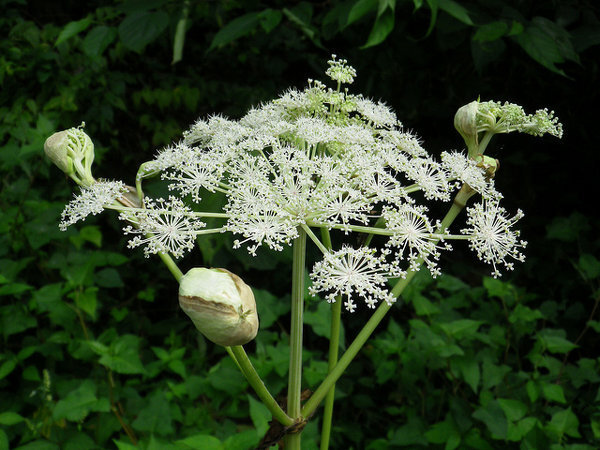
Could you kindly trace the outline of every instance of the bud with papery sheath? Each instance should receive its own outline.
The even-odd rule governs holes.
[[[243,345],[255,338],[259,324],[254,296],[250,287],[244,283],[240,277],[224,269],[193,268],[184,275],[180,281],[179,294],[179,303],[184,312],[189,316],[196,327],[206,338],[219,345],[228,346]]]
[[[81,129],[85,125],[83,124],[78,128],[73,128],[61,131],[55,133],[46,140],[44,146],[44,152],[51,161],[66,174],[72,178],[80,185],[84,187],[90,187],[95,181],[92,175],[91,169],[94,159],[94,145],[90,137]]]

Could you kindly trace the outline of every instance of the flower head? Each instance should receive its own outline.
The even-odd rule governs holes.
[[[513,270],[513,263],[511,259],[523,262],[525,258],[520,249],[525,248],[528,242],[518,239],[521,233],[517,230],[513,231],[512,226],[525,215],[519,209],[514,217],[509,217],[505,209],[499,206],[497,201],[485,201],[467,209],[468,218],[466,223],[470,226],[460,231],[471,237],[469,244],[472,250],[476,252],[479,259],[493,266],[492,274],[495,278],[501,276],[498,266],[503,266],[508,270]]]

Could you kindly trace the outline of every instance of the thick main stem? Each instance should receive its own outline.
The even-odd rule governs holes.
[[[290,356],[287,407],[287,415],[297,421],[301,421],[301,390],[302,368],[303,324],[304,294],[304,276],[306,253],[306,233],[300,226],[298,229],[298,237],[294,240],[293,248],[291,311],[290,342]],[[300,450],[301,436],[301,429],[300,431],[286,435],[286,450]]]
[[[330,337],[328,359],[328,374],[332,371],[337,363],[338,359],[341,319],[341,308],[342,300],[339,296],[331,308],[332,313],[330,329]],[[325,401],[321,433],[320,449],[325,450],[329,448],[329,442],[331,433],[335,393],[335,383],[327,394]],[[324,245],[330,250],[332,249],[331,237],[328,229],[322,227],[321,234]]]

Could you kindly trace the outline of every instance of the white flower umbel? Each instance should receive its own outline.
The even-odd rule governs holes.
[[[103,211],[105,207],[109,205],[122,196],[128,190],[122,181],[112,181],[100,180],[87,187],[82,187],[80,193],[74,196],[74,199],[66,205],[62,213],[59,226],[62,231],[66,231],[67,227],[79,221],[84,219],[91,214],[95,215]]]
[[[331,303],[335,302],[338,295],[345,298],[344,305],[348,311],[355,312],[356,306],[353,297],[362,297],[369,308],[375,308],[378,302],[384,300],[390,305],[396,300],[386,288],[387,279],[391,277],[400,277],[406,275],[385,262],[385,255],[376,256],[374,249],[364,247],[357,249],[345,246],[340,251],[326,253],[323,260],[316,263],[310,276],[313,283],[309,290],[312,296],[318,293],[326,293],[325,299]]]
[[[524,261],[525,257],[519,250],[526,247],[527,241],[519,240],[520,232],[510,228],[525,215],[520,209],[512,218],[508,216],[505,209],[499,206],[497,201],[486,201],[467,208],[468,217],[467,222],[469,227],[461,230],[462,233],[471,237],[469,245],[476,252],[479,259],[493,266],[492,275],[496,278],[500,276],[499,266],[503,266],[508,270],[513,270],[513,264],[510,260]]]
[[[441,242],[439,237],[434,234],[435,229],[440,228],[440,223],[432,225],[426,214],[427,210],[424,206],[414,206],[407,203],[396,208],[385,208],[382,215],[386,222],[386,228],[394,233],[385,245],[396,249],[397,260],[402,260],[407,256],[411,270],[418,270],[422,259],[434,277],[441,273],[437,266],[437,262],[440,256],[440,250],[444,249],[448,250],[452,248],[446,242]]]
[[[336,59],[336,55],[332,55],[332,59],[328,61],[329,67],[325,73],[333,80],[343,84],[352,84],[356,75],[356,70],[352,67],[347,64],[347,60],[343,59]]]
[[[464,183],[468,184],[471,188],[480,193],[484,199],[493,200],[499,200],[503,196],[495,189],[493,180],[486,177],[485,169],[479,167],[477,161],[469,158],[464,154],[457,152],[442,152],[441,157],[443,165],[453,178],[457,179]]]
[[[533,114],[526,114],[521,106],[507,102],[502,103],[493,101],[479,102],[476,121],[478,131],[492,131],[496,133],[508,133],[514,131],[522,132],[536,136],[541,136],[547,133],[560,138],[564,135],[562,125],[556,117],[554,117],[554,112],[543,109],[538,110]]]
[[[166,200],[160,198],[155,200],[148,198],[144,199],[145,209],[133,209],[120,214],[119,218],[133,224],[124,227],[124,233],[136,235],[127,243],[130,248],[144,246],[145,256],[160,253],[169,253],[178,258],[194,247],[196,237],[207,224],[193,216],[190,209],[186,207],[181,199],[171,196]]]

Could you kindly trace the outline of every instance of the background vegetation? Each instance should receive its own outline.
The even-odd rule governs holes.
[[[2,178],[0,203],[0,448],[41,449],[244,449],[256,447],[268,429],[269,413],[254,397],[223,349],[206,342],[178,309],[175,283],[161,266],[126,248],[117,221],[106,213],[64,233],[58,230],[59,215],[74,188],[42,155],[43,142],[52,132],[84,123],[97,148],[96,176],[132,182],[137,166],[174,140],[198,117],[218,112],[237,118],[253,104],[270,99],[289,86],[303,87],[307,78],[321,78],[331,52],[348,59],[359,71],[353,90],[388,102],[408,128],[418,132],[431,154],[463,145],[451,122],[456,109],[476,98],[514,101],[531,110],[547,106],[562,119],[566,133],[562,141],[521,136],[498,137],[490,153],[502,161],[497,181],[508,210],[524,209],[523,235],[529,242],[527,262],[501,280],[493,280],[466,250],[452,252],[443,263],[446,275],[433,281],[422,273],[338,385],[332,448],[594,449],[600,446],[600,364],[598,196],[598,125],[600,41],[600,10],[592,1],[329,0],[320,2],[135,0],[105,2],[0,0],[0,169]],[[199,241],[200,252],[183,260],[182,269],[203,265],[230,268],[255,288],[262,325],[257,340],[247,347],[254,363],[273,391],[281,394],[287,378],[289,253],[262,252],[253,261],[243,252],[231,252],[228,237]],[[328,305],[313,299],[307,305],[305,387],[314,387],[325,374]],[[370,313],[364,309],[342,319],[349,340]],[[317,448],[318,413],[304,432],[306,448]],[[179,60],[177,26],[186,10],[185,44]]]

